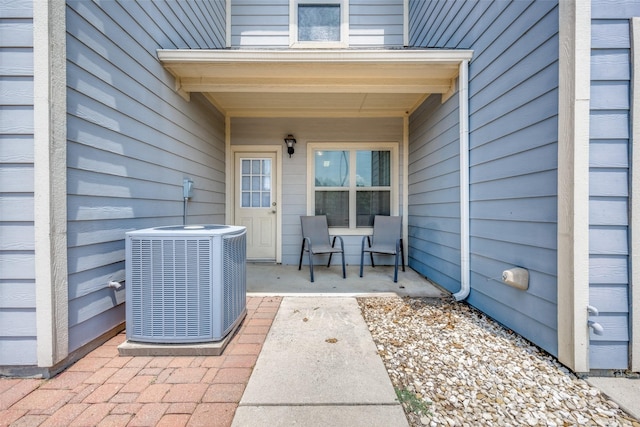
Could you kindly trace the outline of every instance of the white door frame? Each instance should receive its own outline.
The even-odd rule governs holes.
[[[230,145],[229,173],[227,176],[227,186],[226,203],[229,213],[228,220],[233,222],[235,217],[236,204],[235,183],[237,179],[237,171],[235,159],[237,153],[275,153],[276,159],[276,166],[275,170],[276,178],[276,185],[273,189],[275,193],[274,198],[276,205],[276,228],[275,232],[276,246],[276,252],[275,263],[281,263],[282,255],[282,158],[282,147],[279,145]]]

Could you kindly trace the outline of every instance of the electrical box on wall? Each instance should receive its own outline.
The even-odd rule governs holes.
[[[185,178],[183,181],[183,198],[187,199],[191,199],[193,196],[193,181]]]

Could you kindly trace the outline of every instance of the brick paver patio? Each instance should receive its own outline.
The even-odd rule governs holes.
[[[124,331],[96,349],[55,377],[49,380],[35,379],[0,378],[0,426],[169,426],[173,427],[188,426],[230,426],[237,407],[282,299],[281,297],[248,297],[247,302],[247,315],[233,338],[221,356],[145,357],[119,357],[117,346],[126,340]]]

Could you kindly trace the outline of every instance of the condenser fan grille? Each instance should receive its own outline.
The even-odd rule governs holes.
[[[131,239],[131,283],[126,284],[130,287],[131,297],[126,303],[132,305],[131,337],[147,341],[166,342],[195,342],[211,340],[213,336],[212,325],[212,250],[211,239],[180,239],[179,238]]]

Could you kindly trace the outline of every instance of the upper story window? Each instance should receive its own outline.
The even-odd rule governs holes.
[[[290,0],[290,41],[291,47],[302,48],[325,48],[348,47],[348,0]]]

